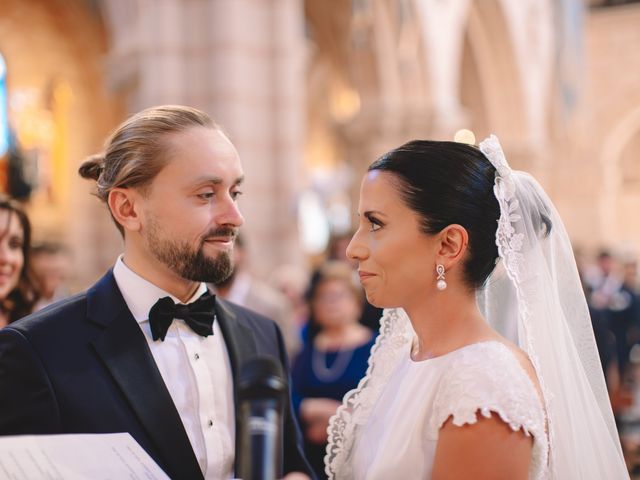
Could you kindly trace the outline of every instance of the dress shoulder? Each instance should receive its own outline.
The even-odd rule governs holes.
[[[451,358],[445,363],[441,381],[434,399],[433,413],[430,417],[429,428],[430,432],[437,432],[450,417],[456,426],[477,423],[479,413],[488,419],[492,412],[496,414],[515,431],[521,430],[528,436],[534,436],[534,464],[541,468],[546,463],[547,453],[546,419],[542,403],[535,386],[514,354],[506,345],[496,341],[490,341],[470,345],[449,354]],[[530,478],[536,478],[535,474]]]
[[[452,358],[447,363],[434,402],[434,411],[432,417],[433,427],[440,428],[450,416],[456,426],[476,423],[478,411],[484,416],[489,417],[491,411],[496,413],[515,430],[522,429],[529,434],[535,433],[531,430],[543,424],[544,417],[541,404],[533,383],[508,347],[500,342],[492,341],[470,345],[449,354]]]

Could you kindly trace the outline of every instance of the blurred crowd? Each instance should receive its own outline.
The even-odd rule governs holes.
[[[633,479],[640,474],[640,281],[637,255],[623,251],[619,252],[602,249],[591,259],[577,252],[576,256],[591,315],[593,327],[602,366],[621,438],[622,445]]]
[[[324,255],[309,270],[293,265],[283,265],[275,269],[268,278],[259,279],[252,275],[245,236],[240,234],[234,252],[236,268],[232,276],[221,284],[209,286],[219,296],[252,309],[275,320],[281,328],[290,359],[293,402],[304,435],[306,454],[320,478],[325,478],[323,460],[327,438],[328,420],[335,412],[345,394],[356,386],[366,372],[369,353],[377,335],[381,310],[368,304],[357,276],[357,266],[344,255],[351,235],[337,236],[331,239]],[[640,472],[640,281],[636,255],[615,253],[604,249],[592,257],[575,252],[592,318],[594,333],[624,448],[631,470]],[[30,222],[21,204],[4,194],[0,195],[0,328],[69,295],[68,286],[71,274],[72,253],[64,244],[53,241],[32,243]]]

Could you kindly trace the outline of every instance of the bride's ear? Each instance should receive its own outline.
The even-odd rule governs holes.
[[[447,269],[458,263],[464,256],[467,250],[469,238],[467,230],[463,226],[456,224],[451,224],[441,231],[438,235],[440,243],[438,247],[438,255]]]

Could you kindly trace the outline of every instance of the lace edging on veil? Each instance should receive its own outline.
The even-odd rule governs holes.
[[[573,254],[572,246],[562,220],[549,197],[537,181],[527,173],[511,170],[497,137],[492,135],[478,146],[497,171],[494,192],[500,206],[500,217],[496,234],[496,243],[503,268],[510,280],[509,284],[500,284],[499,272],[492,273],[483,293],[500,308],[490,313],[488,309],[482,313],[491,325],[501,324],[504,319],[517,322],[517,343],[528,355],[538,377],[548,424],[547,472],[540,472],[546,478],[621,478],[628,478],[623,459],[594,338],[590,317]],[[580,417],[580,423],[572,420]]]
[[[325,472],[329,478],[350,478],[350,454],[353,449],[353,443],[356,437],[355,430],[366,422],[375,403],[391,374],[400,360],[405,348],[413,339],[414,333],[408,317],[403,309],[385,309],[380,322],[380,332],[372,348],[365,376],[361,379],[357,387],[346,394],[341,405],[334,416],[330,420],[328,428],[328,440],[327,453],[325,457]]]
[[[494,194],[500,206],[500,216],[496,233],[496,245],[504,267],[513,283],[517,297],[519,322],[523,330],[526,345],[521,345],[527,352],[538,378],[542,395],[542,403],[547,416],[550,411],[550,403],[553,397],[546,387],[542,374],[539,360],[535,350],[533,336],[530,325],[532,315],[530,307],[526,298],[522,291],[522,282],[526,272],[526,266],[525,257],[521,250],[526,240],[524,230],[515,226],[523,219],[519,201],[516,197],[516,187],[512,171],[505,157],[499,141],[495,135],[491,135],[479,144],[479,148],[497,170],[494,188]],[[549,428],[547,434],[547,448],[542,452],[544,465],[548,460],[548,455],[553,441],[552,432]]]

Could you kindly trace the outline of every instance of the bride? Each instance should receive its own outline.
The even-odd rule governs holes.
[[[357,388],[348,393],[330,424],[325,470],[331,479],[356,479],[617,479],[628,478],[598,357],[587,308],[567,234],[551,201],[531,175],[511,170],[494,135],[476,147],[452,142],[412,141],[388,153],[370,166],[361,186],[358,229],[347,250],[348,256],[358,261],[360,277],[370,303],[386,308],[381,324],[381,334],[373,347],[367,373]]]

